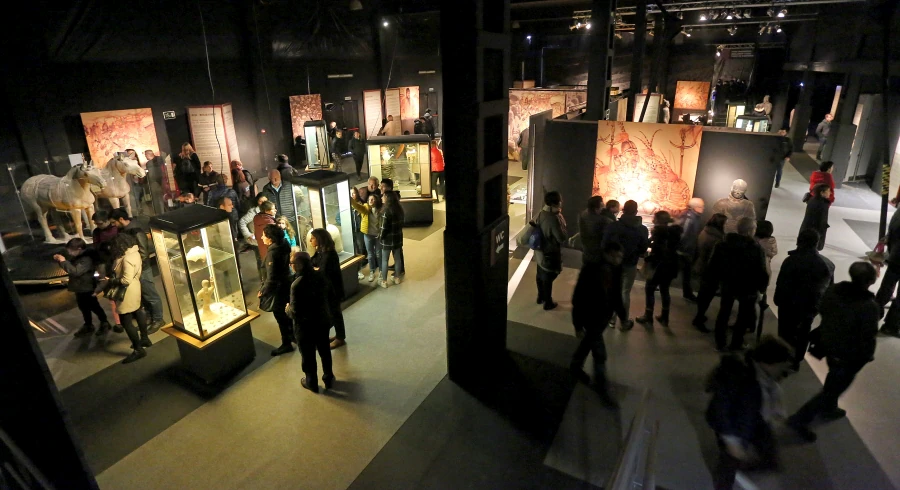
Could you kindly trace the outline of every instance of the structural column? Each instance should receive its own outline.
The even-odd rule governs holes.
[[[506,354],[506,314],[509,226],[507,211],[507,160],[508,90],[510,82],[509,0],[441,0],[441,10],[454,15],[441,15],[442,61],[444,84],[444,149],[448,165],[446,171],[447,220],[444,236],[448,374],[454,382],[472,388],[491,381],[496,365]]]
[[[587,104],[584,120],[599,120],[604,118],[608,105],[611,72],[612,68],[614,25],[616,0],[593,0],[591,19],[590,47],[587,98]]]
[[[629,120],[633,117],[635,106],[636,95],[642,92],[643,84],[643,72],[642,71],[646,40],[647,16],[647,0],[638,0],[636,7],[634,38],[632,49],[632,55],[631,74],[626,116]]]
[[[803,75],[801,84],[800,97],[794,109],[793,119],[791,121],[789,135],[794,145],[794,152],[802,152],[804,144],[807,138],[808,128],[811,116],[811,99],[813,90],[812,83],[815,74],[807,70]]]

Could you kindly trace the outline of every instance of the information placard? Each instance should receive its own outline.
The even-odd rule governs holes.
[[[414,135],[414,122],[419,116],[419,86],[399,87],[400,99],[400,103],[401,125],[402,131],[408,131]]]
[[[233,119],[233,111],[231,103],[219,104],[221,105],[193,106],[187,108],[188,118],[193,146],[201,162],[210,161],[214,170],[226,176],[226,181],[230,183],[230,161],[240,159],[239,151]]]
[[[383,116],[382,109],[381,89],[376,90],[367,90],[363,92],[363,101],[366,133],[367,137],[377,136],[379,130],[381,129]]]
[[[385,89],[385,113],[389,116],[393,116],[395,120],[401,119],[400,93],[400,89]]]

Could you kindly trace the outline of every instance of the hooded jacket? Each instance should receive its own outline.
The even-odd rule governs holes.
[[[821,322],[819,329],[819,346],[826,357],[852,363],[864,364],[874,359],[878,329],[878,323],[884,310],[876,303],[874,294],[867,289],[849,282],[845,281],[828,288],[823,297],[820,308]]]
[[[716,284],[721,283],[724,290],[738,296],[745,296],[765,291],[768,281],[765,265],[765,258],[763,250],[753,238],[735,233],[730,233],[725,236],[724,240],[715,247],[706,274],[707,279]]]
[[[583,263],[599,263],[602,259],[602,245],[603,237],[606,227],[615,221],[602,213],[595,214],[585,210],[579,216],[578,222],[583,254]]]
[[[804,217],[800,227],[800,231],[807,229],[812,229],[818,232],[821,238],[826,234],[828,227],[828,216],[830,204],[824,197],[812,197],[807,201],[807,205]]]
[[[645,254],[650,245],[649,234],[648,229],[643,225],[640,217],[635,215],[623,215],[619,220],[609,225],[604,232],[603,245],[611,241],[619,243],[624,248],[624,253],[623,266],[636,266],[640,257]]]
[[[781,266],[777,279],[774,297],[774,303],[780,308],[812,316],[818,312],[820,302],[825,292],[833,280],[834,265],[830,260],[819,253],[813,246],[809,248],[800,248],[790,251]]]
[[[68,275],[67,289],[72,292],[79,293],[89,293],[94,291],[95,285],[94,273],[96,265],[99,261],[96,252],[90,249],[86,249],[80,255],[69,260],[63,261],[59,265]]]

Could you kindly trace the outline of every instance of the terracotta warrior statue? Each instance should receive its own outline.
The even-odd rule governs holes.
[[[46,174],[38,175],[31,177],[24,182],[20,190],[22,202],[35,211],[47,243],[65,243],[70,237],[64,230],[62,239],[58,240],[54,238],[47,224],[47,214],[51,208],[69,212],[74,222],[75,232],[80,238],[84,239],[82,224],[82,213],[86,211],[87,219],[85,224],[90,231],[93,227],[91,217],[94,213],[95,198],[91,190],[92,185],[102,189],[107,185],[99,169],[90,164],[74,165],[63,178]]]
[[[729,196],[718,200],[713,207],[713,213],[720,213],[728,216],[724,228],[725,233],[733,233],[737,231],[737,224],[740,219],[746,217],[756,220],[755,208],[752,202],[746,198],[745,194],[748,186],[746,182],[742,179],[738,179],[733,182]]]

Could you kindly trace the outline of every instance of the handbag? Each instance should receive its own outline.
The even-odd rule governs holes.
[[[802,198],[802,202],[805,203],[809,201],[811,197],[811,193],[810,192],[806,192]]]
[[[883,265],[886,259],[885,254],[885,245],[883,242],[879,242],[874,248],[874,250],[866,252],[866,257],[871,263],[877,267]]]
[[[275,307],[275,302],[276,296],[274,292],[266,294],[259,297],[259,308],[263,311],[268,312],[272,312]]]
[[[651,280],[655,274],[656,270],[656,266],[652,264],[652,263],[645,259],[641,268],[641,273],[646,282],[647,281]]]
[[[122,284],[117,281],[109,281],[103,292],[105,298],[117,303],[121,303],[124,299],[127,291],[127,286]]]

